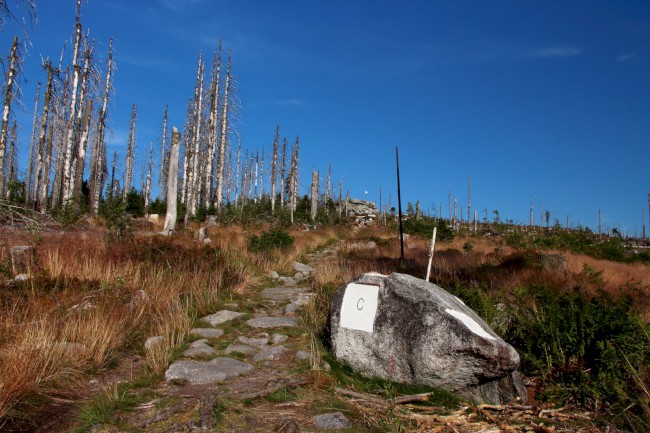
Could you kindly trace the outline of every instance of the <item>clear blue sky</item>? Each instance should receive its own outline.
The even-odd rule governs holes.
[[[292,144],[297,132],[301,139],[302,188],[306,191],[311,166],[325,173],[330,163],[335,183],[340,179],[353,196],[378,201],[380,186],[395,206],[395,146],[399,144],[404,209],[407,201],[421,200],[423,209],[442,202],[446,216],[449,190],[466,210],[468,173],[472,179],[472,206],[482,218],[484,208],[515,220],[527,221],[531,196],[535,198],[537,220],[541,201],[563,224],[568,213],[572,222],[596,228],[598,209],[602,209],[604,225],[641,232],[641,210],[646,209],[650,180],[650,4],[648,0],[602,1],[348,1],[90,0],[83,5],[82,24],[97,41],[97,54],[105,58],[109,37],[115,37],[116,89],[110,111],[112,134],[108,150],[124,151],[132,102],[139,105],[137,144],[141,152],[158,137],[165,103],[169,103],[172,124],[182,127],[188,98],[192,94],[199,51],[210,57],[222,35],[225,49],[231,49],[241,107],[238,126],[245,148],[270,148],[276,123]],[[24,112],[17,108],[23,147],[28,145],[35,85],[45,78],[39,68],[40,56],[58,57],[63,43],[70,38],[74,23],[75,0],[36,0],[39,20],[28,32],[32,43],[25,61]],[[0,46],[7,53],[16,27],[9,25],[0,35]]]

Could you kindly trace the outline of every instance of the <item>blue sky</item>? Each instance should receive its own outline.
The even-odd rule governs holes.
[[[276,123],[291,144],[298,133],[301,140],[302,187],[306,191],[311,166],[325,173],[330,163],[334,183],[340,179],[353,196],[378,201],[380,186],[395,206],[395,145],[400,147],[403,202],[420,200],[424,210],[442,204],[446,216],[449,190],[466,210],[468,174],[472,179],[472,208],[490,215],[495,208],[505,217],[527,222],[531,196],[535,199],[537,220],[540,202],[564,224],[568,213],[572,222],[597,227],[598,209],[602,209],[603,225],[641,233],[641,211],[647,210],[650,173],[650,1],[601,1],[346,1],[90,0],[82,6],[82,24],[97,41],[97,54],[105,57],[109,38],[115,37],[116,89],[110,111],[112,135],[108,150],[124,151],[132,103],[139,104],[137,142],[140,153],[158,139],[165,102],[170,104],[170,122],[182,128],[187,101],[192,92],[199,51],[210,58],[221,35],[226,49],[233,50],[233,71],[241,104],[238,126],[245,148],[270,148]],[[22,127],[22,145],[27,148],[36,82],[45,78],[39,69],[40,56],[58,58],[63,43],[70,38],[74,23],[74,0],[37,1],[39,22],[28,29],[31,45],[25,62],[24,111],[15,110]],[[0,33],[0,45],[7,53],[17,27],[10,25]]]

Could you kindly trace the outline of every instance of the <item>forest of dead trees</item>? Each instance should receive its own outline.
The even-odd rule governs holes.
[[[126,153],[107,155],[107,126],[116,67],[113,58],[113,40],[109,41],[107,52],[102,55],[96,51],[96,43],[80,20],[81,0],[77,0],[74,29],[71,44],[65,44],[58,58],[45,57],[42,61],[42,76],[37,85],[30,139],[21,153],[28,155],[24,171],[19,171],[18,127],[13,111],[21,104],[22,62],[21,41],[15,36],[5,63],[4,102],[0,143],[0,200],[44,213],[73,208],[97,216],[101,204],[113,200],[126,200],[129,194],[137,194],[146,212],[152,200],[165,202],[171,128],[167,105],[161,111],[162,122],[159,141],[137,151],[142,144],[137,141],[138,106],[133,103]],[[185,210],[185,218],[195,215],[199,209],[208,209],[218,214],[224,206],[243,206],[248,202],[267,201],[273,213],[278,207],[292,211],[296,209],[299,191],[299,137],[291,144],[276,125],[270,152],[245,149],[235,127],[239,106],[232,69],[232,52],[223,53],[221,39],[210,61],[199,53],[194,90],[188,99],[186,120],[181,132],[181,152],[178,170],[178,199]],[[330,168],[325,195],[312,194],[314,204],[330,197]],[[140,185],[136,185],[136,175],[141,163]],[[138,153],[145,155],[142,161],[135,161]],[[157,184],[156,197],[152,197],[156,180]],[[314,172],[317,185],[319,173]]]

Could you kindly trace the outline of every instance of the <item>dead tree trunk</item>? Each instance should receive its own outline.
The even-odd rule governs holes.
[[[149,199],[151,186],[152,171],[153,155],[153,142],[151,142],[150,146],[149,159],[146,179],[144,191],[144,208],[145,214],[148,214]]]
[[[175,230],[177,217],[177,201],[179,154],[180,140],[180,134],[174,127],[172,130],[171,145],[169,159],[167,182],[167,209],[164,227],[164,232],[169,233]]]
[[[193,133],[191,140],[193,150],[192,159],[192,166],[190,174],[187,179],[188,185],[188,203],[187,210],[190,215],[196,214],[199,196],[199,167],[200,145],[202,117],[203,81],[204,69],[202,55],[200,53],[197,69],[197,75],[195,87],[194,102],[194,109],[193,120],[194,124]]]
[[[162,129],[161,146],[160,168],[159,181],[159,187],[158,198],[161,199],[166,196],[165,192],[166,184],[165,177],[167,162],[167,133],[168,111],[168,106],[166,103],[163,119]]]
[[[25,204],[28,206],[32,199],[32,193],[33,189],[32,185],[33,169],[35,165],[34,156],[35,138],[37,131],[38,108],[40,95],[41,82],[38,82],[36,92],[34,107],[34,111],[32,131],[30,139],[29,155],[27,163],[27,171],[24,188],[24,194]]]
[[[319,175],[317,171],[313,170],[312,171],[311,194],[311,207],[310,212],[311,222],[315,221],[317,213],[318,206],[319,182]]]
[[[91,180],[90,184],[91,196],[91,212],[95,217],[98,213],[99,203],[107,172],[106,150],[105,137],[107,112],[107,108],[111,87],[111,82],[113,66],[112,53],[112,38],[109,43],[106,75],[104,91],[102,99],[102,105],[98,114],[97,127],[97,131],[91,157]],[[110,188],[114,187],[111,183]]]
[[[468,229],[471,230],[471,177],[472,176],[468,175],[468,196],[467,213],[467,217]]]
[[[14,119],[11,130],[8,157],[6,161],[6,166],[7,180],[5,198],[10,201],[16,198],[11,194],[15,191],[13,190],[17,180],[17,162],[16,153],[17,131],[17,123]]]
[[[75,21],[75,39],[73,49],[73,57],[72,61],[73,73],[73,77],[70,98],[69,121],[68,119],[65,143],[62,158],[63,165],[62,174],[62,193],[63,203],[67,204],[72,196],[72,173],[73,155],[75,140],[75,135],[77,111],[77,96],[79,84],[81,77],[81,71],[78,59],[82,36],[82,27],[80,21],[81,0],[77,0],[77,8]]]
[[[133,171],[134,154],[135,144],[135,139],[137,108],[137,104],[133,104],[132,111],[129,136],[127,149],[126,162],[126,168],[124,186],[122,196],[125,201],[127,195],[130,191],[132,179]]]
[[[9,66],[7,73],[7,78],[5,86],[5,94],[3,112],[0,136],[0,197],[3,197],[6,186],[5,174],[3,169],[5,164],[5,155],[7,148],[9,133],[9,118],[11,110],[11,104],[15,94],[15,81],[18,71],[19,58],[18,57],[18,39],[16,35],[13,41],[11,50]]]
[[[217,149],[217,131],[219,124],[219,109],[221,57],[222,43],[220,37],[219,42],[218,53],[215,53],[215,57],[213,61],[210,95],[210,105],[208,127],[208,146],[206,166],[205,183],[206,201],[209,203],[214,202],[213,177],[214,156]]]
[[[280,204],[283,209],[285,205],[285,186],[286,164],[287,142],[286,136],[283,138],[282,159],[280,170]]]
[[[229,94],[231,90],[231,50],[228,51],[228,61],[226,73],[226,80],[224,92],[224,99],[221,120],[221,130],[218,149],[217,162],[217,183],[214,206],[217,211],[221,210],[223,192],[225,160],[229,122],[228,123],[229,109]]]
[[[275,210],[276,192],[277,166],[277,159],[279,135],[279,125],[276,125],[276,129],[273,142],[272,156],[271,171],[271,210],[273,214]]]

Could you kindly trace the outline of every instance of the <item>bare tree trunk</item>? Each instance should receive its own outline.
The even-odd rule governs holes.
[[[37,146],[38,152],[36,166],[34,193],[34,207],[44,208],[47,195],[46,183],[49,183],[49,158],[51,158],[51,146],[46,146],[46,140],[48,129],[49,117],[53,88],[53,69],[50,61],[48,60],[43,63],[43,67],[47,72],[47,78],[44,97],[43,112],[40,119],[39,133]],[[47,152],[47,147],[49,147],[50,154],[48,159]],[[46,172],[46,160],[48,168]]]
[[[136,121],[137,111],[137,104],[133,104],[132,111],[129,136],[127,149],[126,162],[126,168],[124,186],[122,195],[124,200],[130,191],[132,179],[133,171],[134,154],[135,144]]]
[[[109,194],[111,198],[115,196],[118,192],[116,188],[115,181],[116,162],[117,160],[117,151],[114,151],[114,153],[112,163],[111,178],[110,185]]]
[[[105,136],[107,112],[107,106],[110,93],[113,66],[112,51],[112,38],[109,43],[106,76],[102,105],[98,114],[97,128],[97,132],[91,158],[91,211],[95,217],[98,213],[99,203],[105,180],[107,173],[107,169]],[[114,187],[111,183],[110,188]]]
[[[168,169],[167,186],[167,209],[164,227],[164,232],[169,233],[175,230],[176,226],[177,214],[178,176],[179,157],[180,137],[180,133],[174,128],[172,128],[171,144]]]
[[[253,199],[256,204],[258,201],[258,183],[259,161],[259,152],[256,152],[253,177],[254,177]]]
[[[68,186],[72,197],[80,198],[81,194],[83,176],[88,138],[90,130],[90,122],[92,118],[92,100],[90,99],[85,103],[88,92],[88,81],[92,54],[94,47],[85,50],[85,59],[80,89],[79,106],[76,123],[76,152],[73,159],[71,178],[72,184]]]
[[[151,142],[150,147],[149,159],[148,166],[146,181],[144,191],[144,208],[145,214],[148,214],[149,199],[151,186],[152,171],[153,155],[153,142]]]
[[[37,131],[37,126],[38,108],[40,96],[41,82],[38,82],[36,92],[34,107],[34,111],[32,131],[30,139],[29,155],[27,165],[27,171],[24,188],[25,205],[29,205],[32,199],[32,190],[33,192],[32,183],[33,168],[35,165],[34,156],[35,138]]]
[[[217,186],[214,206],[218,212],[221,208],[222,201],[225,158],[227,143],[229,106],[229,95],[231,88],[231,50],[228,51],[228,61],[226,73],[226,80],[224,94],[224,100],[221,121],[221,130],[217,160]]]
[[[203,82],[204,68],[202,54],[200,54],[197,69],[197,75],[195,87],[194,102],[194,113],[193,117],[194,125],[192,140],[193,153],[192,158],[192,168],[188,180],[188,201],[187,212],[191,215],[195,215],[199,197],[199,164],[202,110],[203,88]]]
[[[237,158],[236,163],[235,183],[235,187],[234,198],[235,205],[236,207],[241,199],[240,194],[239,178],[241,171],[241,140],[238,144]]]
[[[6,186],[5,175],[3,169],[5,165],[5,155],[7,147],[9,134],[9,118],[11,110],[11,103],[15,95],[14,94],[15,81],[18,70],[19,59],[18,56],[18,39],[16,35],[13,41],[11,50],[9,67],[7,73],[7,78],[5,86],[5,95],[0,137],[0,197],[3,197]]]
[[[77,98],[78,88],[81,77],[80,67],[78,63],[78,58],[82,35],[82,27],[80,21],[81,0],[77,0],[77,6],[75,22],[75,40],[73,50],[73,78],[70,99],[70,107],[69,118],[67,128],[67,136],[65,142],[63,155],[62,188],[63,203],[67,204],[72,196],[72,176],[73,152],[75,141],[75,123],[77,111]]]
[[[263,195],[264,174],[265,172],[265,154],[264,147],[263,147],[261,160],[260,161],[260,173],[259,180],[260,178],[259,189],[259,199],[261,202]]]
[[[192,147],[189,138],[193,136],[192,129],[193,131],[193,109],[192,98],[188,98],[188,102],[187,117],[186,121],[185,134],[182,141],[184,147],[183,164],[183,171],[180,177],[182,181],[181,198],[181,203],[186,204],[188,203],[188,179],[190,168],[190,161],[192,154]]]
[[[319,175],[317,171],[313,170],[312,171],[311,194],[311,207],[310,212],[311,220],[314,221],[316,217],[317,213],[318,206],[319,182]]]
[[[216,53],[213,62],[210,95],[210,105],[208,127],[208,145],[205,181],[206,199],[209,203],[214,202],[213,179],[213,169],[215,152],[217,147],[217,131],[219,124],[219,106],[221,58],[222,42],[220,37],[219,42],[218,53]]]
[[[285,185],[286,165],[287,143],[286,137],[283,138],[282,159],[280,171],[280,204],[283,209],[285,205]]]
[[[8,157],[6,161],[6,166],[7,180],[5,197],[9,202],[12,198],[12,190],[17,180],[17,166],[16,153],[17,131],[17,124],[14,119],[11,131],[11,138],[9,144],[9,150]]]
[[[326,206],[330,199],[331,178],[331,164],[328,164],[328,169],[326,181],[325,192],[325,200]],[[380,213],[381,211],[381,205],[380,207]]]
[[[167,156],[167,134],[168,112],[168,106],[166,103],[163,119],[161,145],[160,169],[159,180],[159,187],[158,198],[161,199],[166,196],[165,193],[166,184],[165,177],[167,162],[166,160]]]
[[[291,219],[292,225],[294,221],[294,213],[296,209],[297,202],[298,186],[298,182],[299,150],[299,138],[300,137],[296,136],[296,141],[292,151],[292,156],[290,165],[288,185],[289,204]]]
[[[276,129],[273,142],[272,156],[271,175],[271,210],[273,214],[275,210],[276,190],[277,168],[277,159],[279,135],[279,125],[276,125]]]

